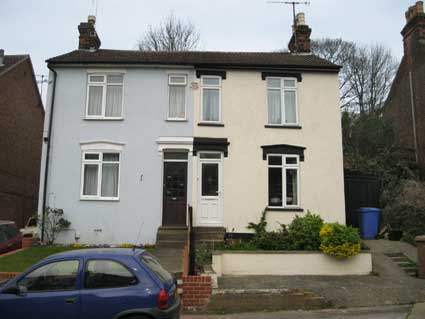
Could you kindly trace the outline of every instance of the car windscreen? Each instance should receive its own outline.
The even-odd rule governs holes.
[[[148,253],[144,252],[140,257],[141,261],[153,272],[155,273],[162,282],[170,282],[173,280],[173,276],[166,270],[165,270],[155,257],[154,257]]]
[[[6,225],[0,225],[0,243],[7,241],[9,238],[7,233],[6,232]]]

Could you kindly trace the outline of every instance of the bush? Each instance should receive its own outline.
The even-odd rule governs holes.
[[[64,218],[64,213],[62,209],[47,207],[44,214],[44,230],[46,241],[49,245],[53,244],[57,238],[58,234],[64,230],[68,229],[71,224],[71,222]],[[42,228],[42,220],[39,220],[40,226],[38,227]]]
[[[323,220],[319,215],[315,215],[308,212],[304,217],[300,217],[297,215],[288,228],[288,249],[293,250],[319,250],[320,244],[321,243],[320,236],[320,231],[323,225]]]
[[[361,242],[359,234],[357,229],[350,227],[345,226],[338,223],[333,223],[331,224],[325,224],[320,231],[320,235],[321,243],[320,248],[325,254],[339,258],[348,258],[352,257],[356,255],[360,252],[361,246]]]
[[[425,184],[423,183],[412,180],[408,180],[403,183],[394,193],[393,199],[383,208],[383,221],[393,230],[399,230],[403,231],[403,240],[413,243],[415,236],[425,234]]]

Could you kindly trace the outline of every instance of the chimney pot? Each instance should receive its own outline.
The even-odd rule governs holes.
[[[81,22],[78,27],[79,33],[80,33],[79,38],[79,50],[84,50],[95,51],[100,48],[101,41],[95,29],[95,24],[96,18],[91,14],[88,18],[87,22]]]
[[[288,45],[288,47],[291,53],[302,53],[307,54],[311,53],[311,39],[310,41],[311,30],[307,24],[306,26],[305,19],[305,13],[297,13],[295,20],[295,24],[293,27],[293,34]]]

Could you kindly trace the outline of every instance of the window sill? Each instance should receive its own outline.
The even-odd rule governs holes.
[[[80,201],[104,201],[117,202],[121,200],[118,198],[86,198],[82,197],[81,196]]]
[[[302,126],[298,125],[277,125],[267,124],[263,127],[268,128],[286,129],[302,129]]]
[[[197,124],[199,125],[198,126],[216,127],[224,127],[224,124],[222,123],[213,123],[205,122],[201,122]]]
[[[166,122],[188,122],[188,120],[186,119],[166,119]]]
[[[268,211],[274,211],[291,212],[304,212],[304,210],[303,208],[293,207],[271,207],[269,206],[265,209]]]
[[[122,121],[125,119],[121,117],[122,118],[95,118],[85,117],[84,120],[91,121]]]

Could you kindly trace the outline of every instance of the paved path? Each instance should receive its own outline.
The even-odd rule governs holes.
[[[415,248],[405,243],[378,240],[365,242],[372,249],[374,275],[364,276],[243,276],[224,276],[219,279],[219,289],[302,289],[312,292],[330,302],[332,306],[338,308],[383,306],[399,304],[411,304],[425,301],[425,280],[408,276],[402,269],[384,254],[390,252],[402,252],[410,257],[414,257]]]
[[[285,311],[279,312],[257,313],[234,314],[228,315],[183,315],[181,319],[260,319],[405,319],[411,310],[411,306],[389,306],[385,307],[363,308],[358,308],[335,310],[303,311]]]

